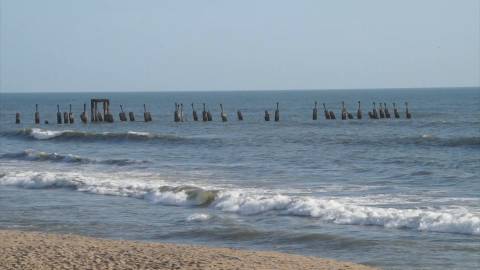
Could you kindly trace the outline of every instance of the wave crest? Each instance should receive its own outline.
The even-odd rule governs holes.
[[[194,142],[197,140],[201,140],[201,138],[188,138],[170,134],[158,134],[146,132],[138,132],[134,131],[122,132],[107,132],[99,133],[82,131],[66,130],[50,130],[38,128],[26,128],[16,131],[4,132],[0,133],[2,136],[11,137],[18,137],[26,139],[43,140],[60,140],[93,141],[125,140],[132,141],[146,141],[153,140],[176,143],[177,142]]]
[[[32,149],[27,149],[20,152],[12,153],[8,153],[0,155],[0,159],[22,160],[33,161],[44,161],[55,162],[70,163],[93,164],[103,164],[123,166],[134,164],[147,163],[149,161],[143,161],[124,159],[117,159],[97,160],[83,157],[76,155],[68,154],[64,155],[56,153],[51,153],[40,151],[36,151]]]
[[[362,205],[361,201],[349,200],[348,202],[338,199],[304,196],[295,196],[280,194],[250,192],[239,189],[224,189],[220,190],[208,189],[190,185],[183,185],[177,186],[165,184],[157,185],[151,183],[126,181],[115,181],[107,179],[89,178],[77,173],[27,172],[2,172],[0,176],[0,185],[11,185],[26,188],[66,188],[89,193],[132,197],[147,200],[153,203],[180,206],[208,207],[225,212],[233,212],[242,215],[257,215],[267,212],[275,212],[286,215],[316,218],[330,223],[350,225],[366,225],[417,230],[422,231],[442,232],[480,235],[480,216],[470,212],[466,209],[438,209],[408,209],[386,208]]]

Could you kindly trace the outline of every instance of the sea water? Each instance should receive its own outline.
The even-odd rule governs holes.
[[[426,268],[435,269],[472,269],[480,267],[480,88],[392,89],[380,90],[181,92],[142,93],[62,93],[0,94],[0,228],[80,234],[99,237],[207,245],[277,251],[347,260],[390,269]],[[115,123],[81,123],[79,116],[92,97],[109,98]],[[401,118],[370,120],[367,114],[373,103],[386,103],[393,118],[392,102],[397,103]],[[56,104],[65,112],[71,103],[76,123],[56,125]],[[357,102],[362,101],[363,120],[340,120],[341,101],[356,118]],[[213,122],[194,122],[192,118],[192,101],[201,121],[202,103],[212,112]],[[174,102],[183,103],[186,122],[174,123]],[[118,116],[120,103],[126,112],[134,111],[137,122],[120,122]],[[336,114],[337,120],[325,120],[322,103]],[[152,113],[153,122],[143,123],[143,103]],[[39,104],[41,125],[34,125],[35,104]],[[275,102],[279,102],[280,122],[273,121]],[[220,102],[224,106],[229,122],[220,121]],[[319,102],[317,122],[311,119],[315,100]],[[405,101],[409,102],[412,119],[405,119]],[[236,110],[242,110],[244,121],[236,121]],[[270,111],[272,121],[264,122],[264,110]],[[15,125],[15,112],[20,112],[22,123]]]

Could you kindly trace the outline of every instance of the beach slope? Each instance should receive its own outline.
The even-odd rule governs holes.
[[[37,232],[27,232],[11,230],[0,230],[0,269],[330,269],[347,269],[356,270],[373,268],[357,264],[332,260],[273,252],[239,250],[227,248],[214,248],[199,246],[183,245],[100,239],[75,235],[50,234]]]

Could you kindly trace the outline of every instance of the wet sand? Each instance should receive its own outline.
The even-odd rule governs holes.
[[[274,252],[241,250],[228,248],[213,248],[201,246],[171,244],[102,239],[73,235],[50,234],[37,232],[27,232],[12,230],[0,230],[0,269],[329,269],[345,269],[356,270],[373,268],[357,264],[326,259]]]

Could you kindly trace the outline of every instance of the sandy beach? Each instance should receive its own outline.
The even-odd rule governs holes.
[[[0,269],[330,269],[347,269],[356,270],[373,268],[352,263],[319,258],[264,251],[250,251],[225,248],[212,248],[200,246],[169,244],[100,239],[75,235],[50,234],[37,232],[27,232],[11,230],[0,230]]]

